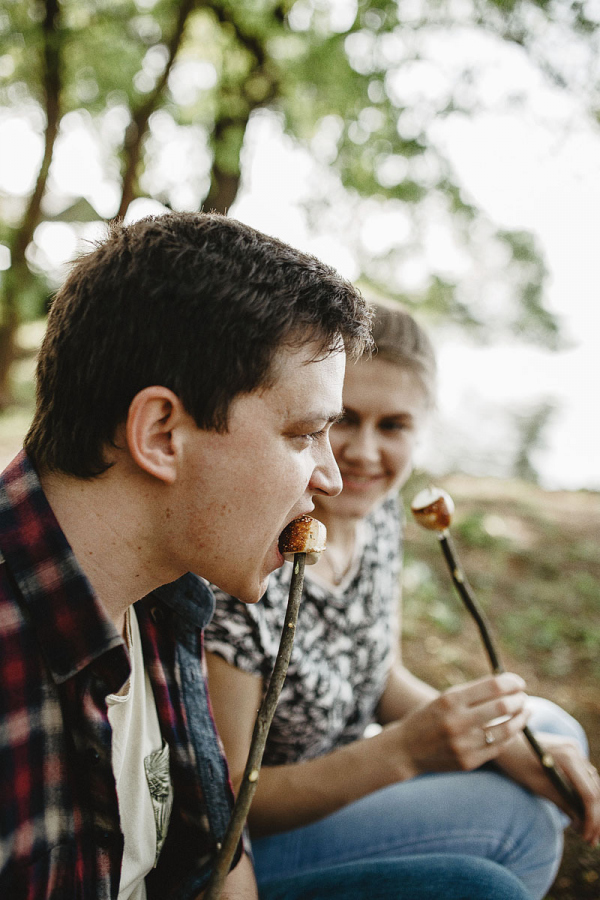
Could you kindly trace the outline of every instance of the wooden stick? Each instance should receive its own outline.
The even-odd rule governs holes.
[[[494,673],[498,674],[505,671],[493,641],[485,614],[478,604],[472,589],[461,566],[449,531],[446,529],[437,533],[442,551],[450,572],[455,588],[477,625]],[[527,725],[522,732],[536,754],[553,785],[582,822],[585,818],[585,809],[582,799],[571,783],[567,781],[557,767],[551,754],[543,749]]]
[[[212,873],[206,888],[203,900],[217,900],[220,896],[242,833],[256,788],[268,733],[285,679],[293,646],[299,609],[303,587],[306,553],[295,553],[290,589],[281,639],[269,684],[256,718],[248,757],[243,777],[222,846],[218,853]]]

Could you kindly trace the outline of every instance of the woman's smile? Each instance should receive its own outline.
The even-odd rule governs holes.
[[[345,472],[341,470],[343,485],[343,489],[347,491],[355,491],[360,492],[365,491],[374,486],[379,484],[381,480],[386,477],[384,473],[371,474],[367,474],[351,472]]]

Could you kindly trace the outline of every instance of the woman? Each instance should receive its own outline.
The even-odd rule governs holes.
[[[375,355],[347,368],[344,390],[345,417],[331,429],[331,444],[343,478],[343,492],[336,497],[314,496],[315,514],[328,528],[327,552],[306,572],[305,591],[291,664],[269,737],[249,821],[259,885],[281,875],[314,870],[359,859],[381,859],[405,854],[462,853],[498,862],[519,877],[534,897],[542,898],[556,875],[562,852],[563,806],[520,732],[528,721],[580,792],[587,810],[581,833],[593,844],[600,838],[600,781],[585,756],[585,736],[577,723],[552,703],[524,695],[524,681],[512,673],[491,676],[438,693],[403,667],[398,655],[398,588],[401,563],[401,521],[397,493],[409,476],[415,443],[434,401],[435,360],[430,341],[412,317],[397,307],[377,306],[374,324]],[[217,612],[206,633],[210,689],[216,719],[236,785],[243,771],[255,716],[277,652],[292,567],[286,565],[272,577],[267,594],[256,607],[247,607],[217,591]],[[374,720],[383,727],[374,737],[364,738],[365,727]]]

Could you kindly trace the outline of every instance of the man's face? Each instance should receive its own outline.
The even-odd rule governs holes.
[[[315,494],[333,496],[341,491],[342,481],[329,444],[330,423],[340,414],[346,354],[339,352],[313,362],[316,348],[311,342],[298,349],[280,350],[276,362],[277,379],[273,387],[237,397],[231,406],[228,431],[225,435],[190,427],[184,436],[182,473],[177,485],[177,513],[173,516],[169,552],[176,554],[184,569],[193,571],[246,602],[256,602],[266,590],[269,574],[284,562],[278,549],[278,535],[291,520],[314,509],[312,498]]]

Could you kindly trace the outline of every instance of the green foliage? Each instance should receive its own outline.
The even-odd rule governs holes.
[[[228,208],[235,199],[247,126],[257,109],[267,108],[280,117],[288,133],[339,178],[348,198],[385,210],[399,209],[410,224],[409,235],[390,242],[380,255],[366,250],[358,232],[345,235],[362,269],[364,281],[402,299],[437,321],[451,321],[460,327],[515,336],[557,347],[560,327],[544,303],[545,270],[530,235],[496,230],[465,196],[434,134],[436,124],[447,117],[478,112],[477,70],[469,60],[451,72],[440,67],[434,42],[469,30],[521,45],[546,78],[570,87],[570,70],[551,35],[559,34],[592,57],[597,44],[598,26],[593,7],[565,0],[494,0],[456,5],[447,0],[365,0],[345,6],[322,0],[154,0],[61,0],[51,27],[44,23],[48,1],[5,3],[0,14],[0,112],[21,115],[43,139],[48,102],[58,102],[62,129],[84,127],[101,145],[105,180],[124,205],[143,192],[169,205],[200,208],[209,195],[212,207]],[[425,251],[431,226],[441,224],[454,234],[458,252],[467,260],[467,277],[441,272]],[[193,150],[188,173],[164,172],[166,151],[181,139]],[[14,206],[0,195],[0,240],[12,243],[6,224],[25,229]],[[423,262],[422,287],[406,292],[401,268],[406,260]],[[479,299],[499,284],[512,299],[490,311]],[[77,197],[57,197],[51,177],[46,186],[46,207],[73,204]],[[585,100],[594,108],[596,82],[587,80]],[[39,204],[29,212],[36,225],[45,212]],[[498,263],[486,264],[486,248],[494,248]],[[56,83],[49,77],[49,59],[57,60]],[[20,304],[32,308],[23,283]],[[315,205],[338,202],[334,196],[315,200]],[[118,212],[116,207],[101,210],[108,217]],[[34,288],[42,299],[46,288]]]

